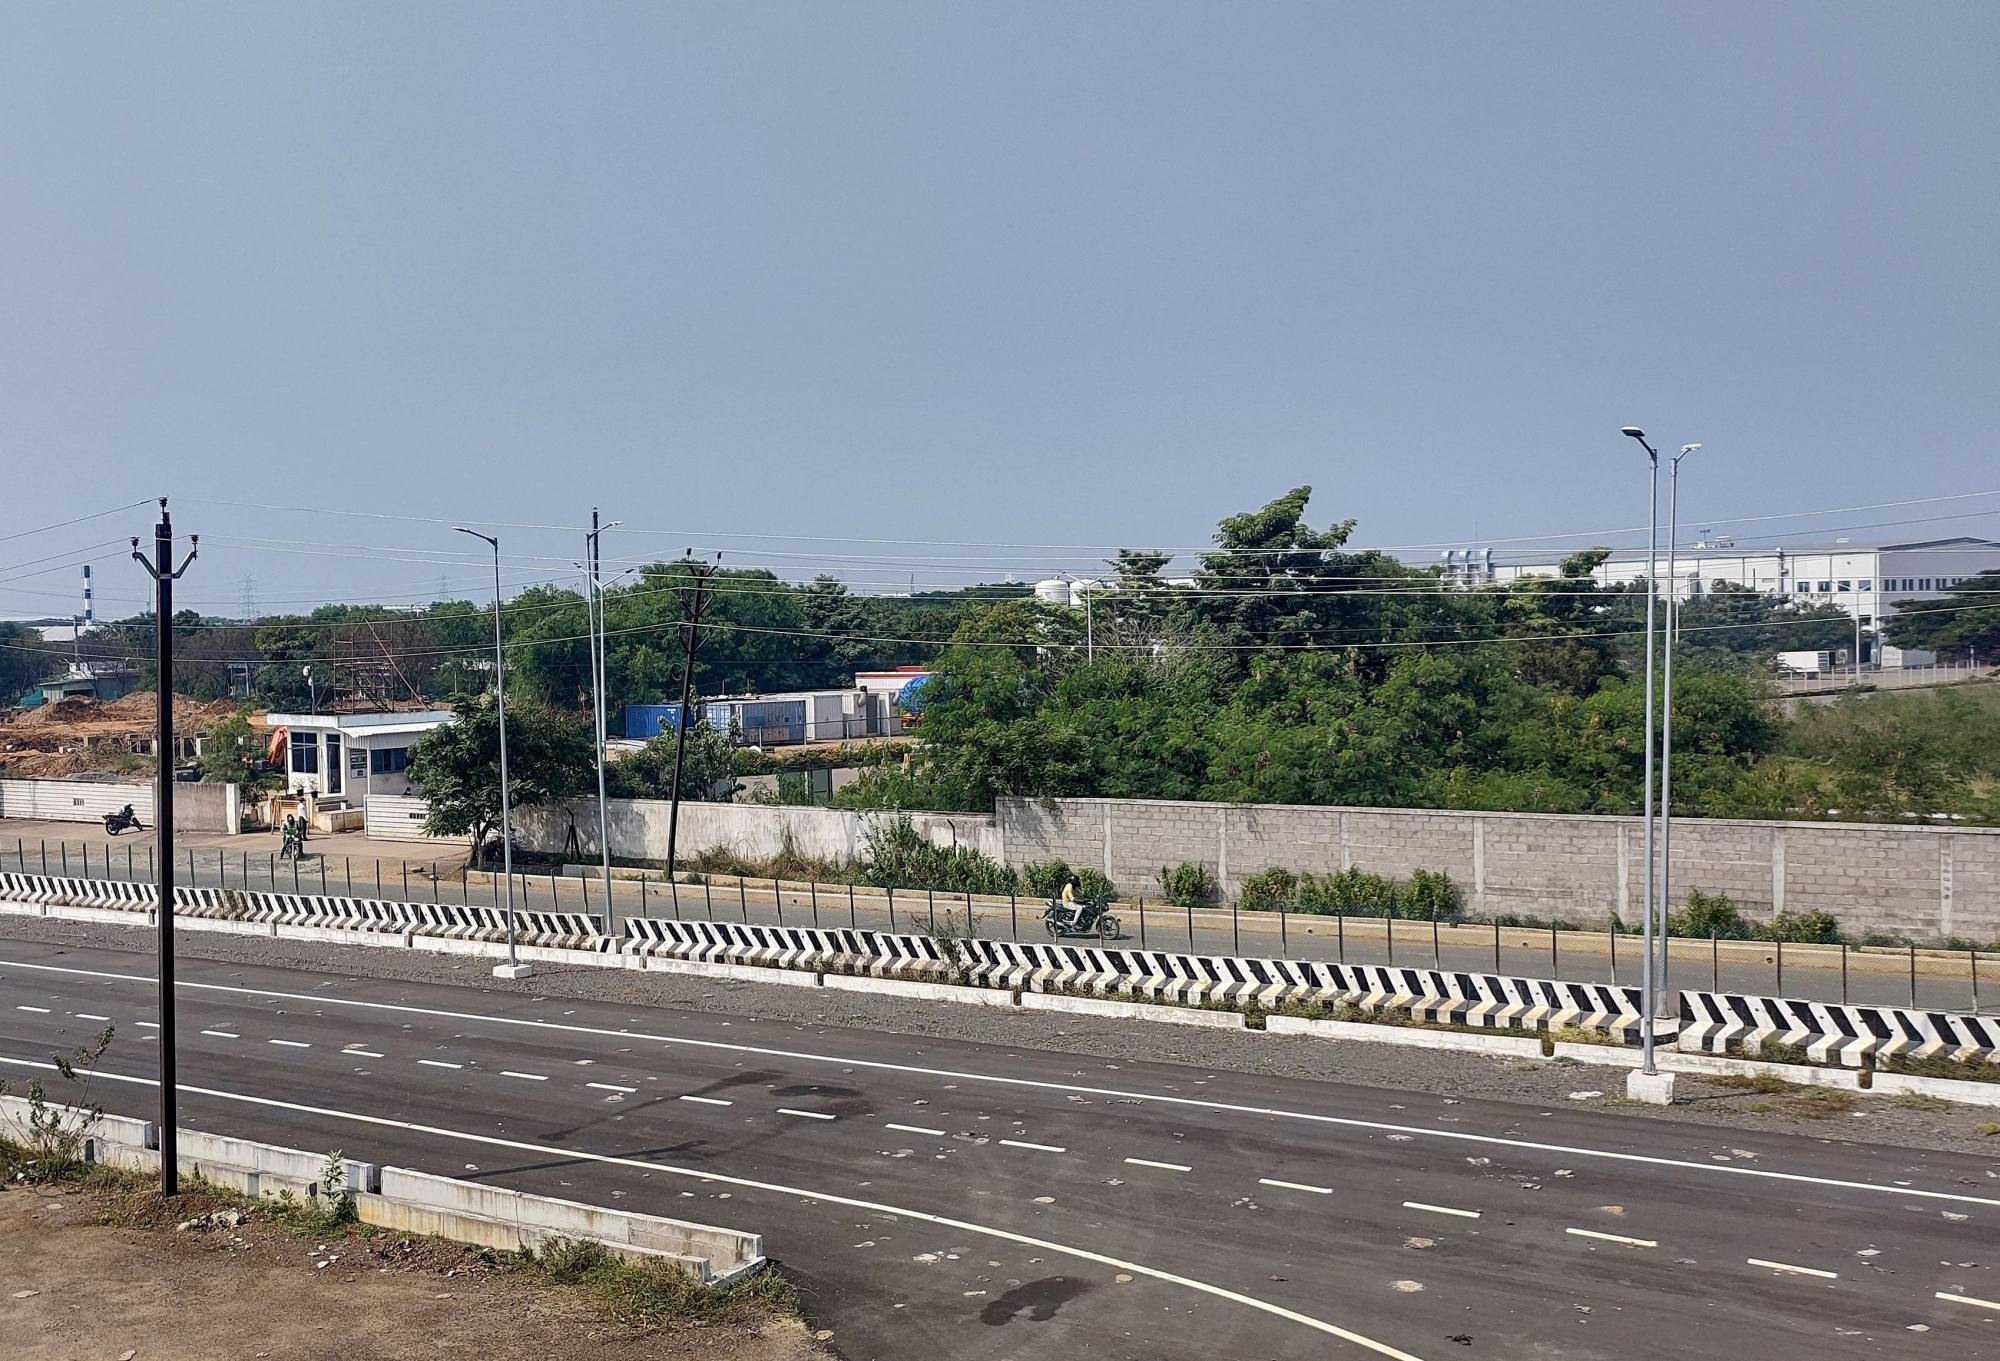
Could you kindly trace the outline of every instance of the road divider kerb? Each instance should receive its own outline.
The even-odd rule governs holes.
[[[1274,1014],[1265,1019],[1266,1032],[1279,1035],[1308,1035],[1331,1039],[1393,1044],[1432,1049],[1488,1053],[1540,1059],[1545,1055],[1539,1037],[1483,1034],[1328,1019],[1305,1018]]]
[[[328,1185],[328,1155],[180,1127],[176,1161],[183,1172],[254,1198],[287,1194],[313,1203],[333,1194],[351,1195],[360,1222],[403,1232],[432,1234],[476,1245],[512,1251],[537,1247],[557,1238],[595,1240],[620,1256],[665,1258],[679,1263],[704,1284],[724,1284],[764,1265],[761,1236],[708,1225],[575,1202],[343,1157],[339,1162],[340,1185]],[[153,1123],[105,1114],[92,1119],[68,1107],[51,1107],[87,1123],[86,1157],[88,1161],[153,1174],[159,1167],[157,1128]],[[25,1124],[32,1104],[25,1098],[0,1097],[0,1116]]]

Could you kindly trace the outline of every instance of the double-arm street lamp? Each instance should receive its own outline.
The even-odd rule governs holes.
[[[465,533],[488,543],[493,551],[495,586],[494,606],[495,686],[499,736],[498,741],[503,870],[506,881],[506,911],[508,963],[494,967],[493,976],[513,979],[530,975],[532,966],[521,963],[517,953],[517,931],[514,884],[511,869],[511,807],[508,769],[504,685],[504,662],[502,624],[502,595],[499,544],[498,538],[469,528],[453,526],[454,531]]]

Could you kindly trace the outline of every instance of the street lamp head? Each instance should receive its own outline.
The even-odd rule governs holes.
[[[1644,440],[1644,433],[1640,428],[1630,426],[1621,428],[1621,433],[1627,437]]]
[[[1686,456],[1702,448],[1702,444],[1697,442],[1683,445],[1680,450],[1680,456]]]

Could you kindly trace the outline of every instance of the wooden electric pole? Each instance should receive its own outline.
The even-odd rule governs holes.
[[[683,560],[694,583],[687,621],[682,625],[683,663],[679,706],[676,711],[676,738],[671,787],[667,868],[670,882],[676,874],[677,829],[686,738],[690,726],[688,709],[690,704],[694,665],[701,643],[699,627],[706,599],[706,584],[716,571],[714,565],[695,561],[689,549]]]

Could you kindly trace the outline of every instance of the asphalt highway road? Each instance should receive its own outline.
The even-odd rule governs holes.
[[[1122,901],[1114,907],[1123,931],[1113,948],[1147,947],[1172,951],[1401,965],[1574,981],[1639,983],[1640,938],[1597,931],[1433,925],[1427,922],[1201,909]],[[1851,950],[1811,945],[1677,939],[1671,943],[1669,986],[1966,1012],[1992,1007],[2000,982],[2000,958],[1961,952]],[[340,855],[341,837],[314,841],[302,862],[279,861],[269,836],[243,837],[241,847],[187,846],[175,855],[183,885],[498,905],[505,897],[489,876],[439,880],[430,871],[457,874],[457,856],[441,861],[393,856]],[[848,926],[906,932],[931,924],[966,926],[965,902],[950,896],[900,890],[892,908],[876,891],[728,883],[672,886],[621,879],[613,885],[617,913],[797,926]],[[68,838],[0,837],[0,869],[139,882],[152,879],[152,838],[81,836],[72,829]],[[603,914],[603,887],[596,880],[523,874],[517,878],[517,904],[524,908]],[[1023,899],[1016,904],[981,902],[973,912],[972,930],[986,938],[1046,941],[1039,900]]]
[[[1597,1113],[1090,1059],[867,1031],[758,1022],[674,1009],[539,998],[526,983],[474,989],[353,977],[331,956],[323,970],[256,968],[185,959],[178,994],[183,1125],[754,1231],[801,1283],[809,1318],[845,1357],[1017,1361],[1027,1358],[1616,1357],[1755,1356],[1764,1361],[1833,1357],[2000,1355],[2000,1161],[1644,1121]],[[155,1116],[156,995],[146,952],[0,941],[0,1070],[17,1079],[109,1024],[118,1031],[94,1094],[114,1113]]]

